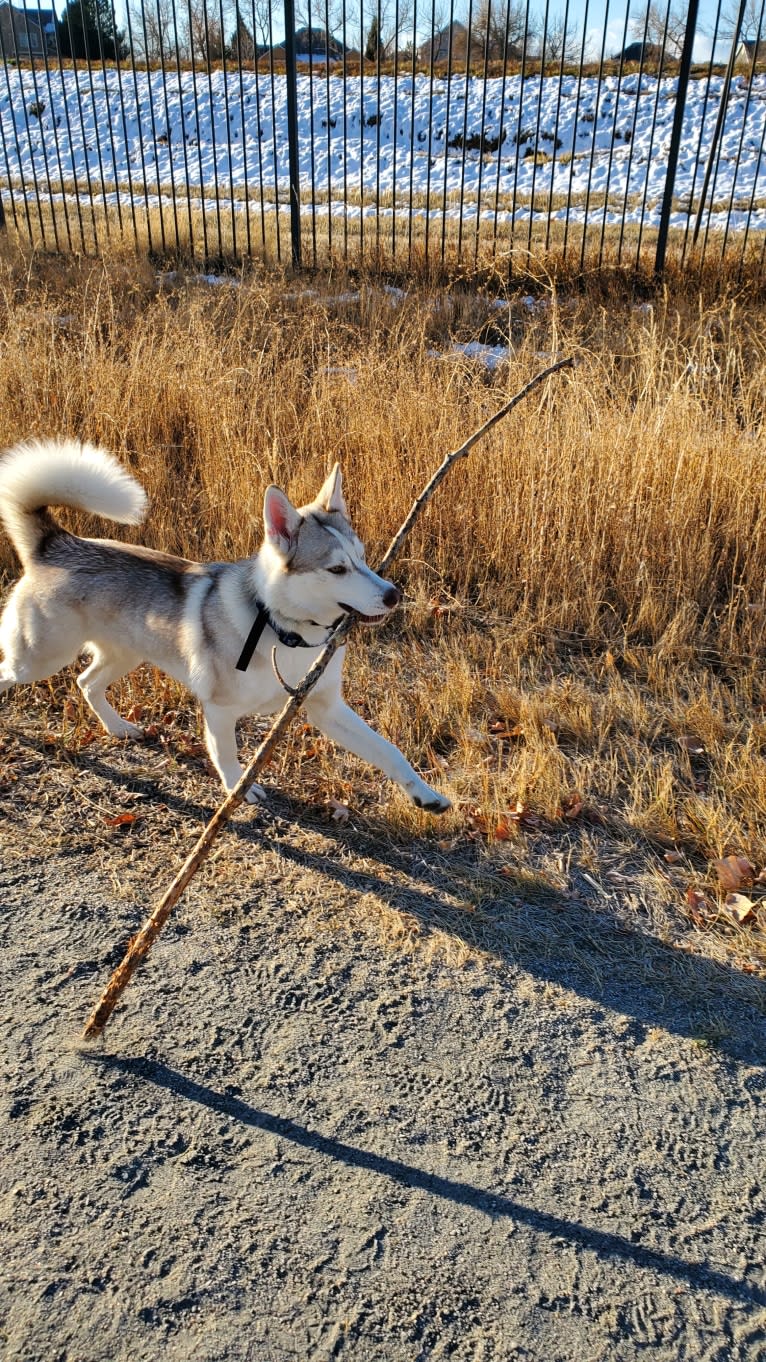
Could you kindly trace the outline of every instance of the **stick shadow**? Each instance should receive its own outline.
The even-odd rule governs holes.
[[[408,1189],[421,1191],[493,1218],[506,1218],[544,1236],[566,1238],[572,1245],[607,1261],[616,1259],[747,1305],[766,1306],[766,1292],[755,1283],[739,1280],[703,1263],[689,1262],[674,1254],[638,1244],[622,1235],[550,1213],[464,1181],[447,1178],[405,1162],[337,1140],[290,1119],[254,1107],[235,1096],[220,1092],[193,1080],[162,1062],[142,1057],[126,1057],[103,1052],[83,1051],[83,1058],[122,1073],[138,1083],[150,1083],[234,1121],[282,1139],[350,1168],[364,1170]]]

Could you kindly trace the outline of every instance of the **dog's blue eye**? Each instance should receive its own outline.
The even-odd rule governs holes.
[[[346,566],[342,564],[338,564],[329,568],[328,571],[336,575],[344,575],[347,571]]]

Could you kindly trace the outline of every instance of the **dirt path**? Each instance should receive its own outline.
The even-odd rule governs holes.
[[[304,826],[302,811],[279,800],[267,815],[245,814],[186,898],[97,1045],[78,1044],[83,1020],[132,931],[185,852],[205,809],[178,802],[179,776],[165,774],[160,757],[143,756],[144,808],[165,809],[165,819],[105,830],[104,812],[137,785],[107,747],[94,746],[75,770],[30,748],[1,792],[0,873],[3,1047],[0,1296],[6,1362],[281,1362],[547,1359],[748,1360],[766,1357],[764,1136],[766,1132],[766,990],[744,994],[732,971],[626,930],[584,880],[562,902],[530,903],[513,883],[477,910],[466,896],[466,878],[427,842],[391,844],[373,828]],[[510,923],[502,948],[479,958],[460,943],[493,908]]]

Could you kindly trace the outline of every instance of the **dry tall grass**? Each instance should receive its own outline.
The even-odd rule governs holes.
[[[116,252],[98,262],[8,253],[0,264],[0,445],[31,435],[72,434],[105,443],[134,469],[152,497],[145,542],[194,557],[231,557],[255,550],[264,484],[276,480],[298,500],[312,494],[335,458],[341,461],[354,517],[373,563],[437,463],[555,353],[573,352],[577,367],[523,404],[452,474],[417,527],[396,575],[409,591],[409,605],[385,632],[354,642],[349,695],[424,768],[438,771],[457,808],[436,834],[443,849],[469,839],[484,849],[478,892],[492,894],[509,866],[566,891],[572,866],[668,938],[738,955],[747,971],[763,968],[766,912],[760,907],[738,928],[726,906],[711,862],[731,852],[748,857],[757,871],[766,864],[766,690],[760,660],[766,626],[766,542],[761,445],[766,353],[762,305],[734,296],[718,304],[660,294],[640,305],[594,287],[563,298],[542,283],[537,301],[420,285],[403,296],[368,279],[301,280],[257,269],[228,287],[209,288],[190,278],[158,279],[146,259]],[[428,822],[353,762],[297,735],[278,776],[288,783],[300,764],[302,786],[370,807],[385,797],[392,826],[424,829]],[[450,348],[466,340],[512,344],[513,361],[494,374]],[[15,567],[5,543],[0,563],[9,576]],[[149,707],[168,703],[159,687]]]

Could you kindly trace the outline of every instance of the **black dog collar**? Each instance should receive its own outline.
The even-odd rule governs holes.
[[[268,624],[283,645],[290,648],[309,648],[321,646],[307,641],[296,631],[285,630],[276,622],[264,604],[257,601],[258,611],[235,668],[246,672],[262,634]],[[328,636],[343,617],[342,615],[329,627]]]

